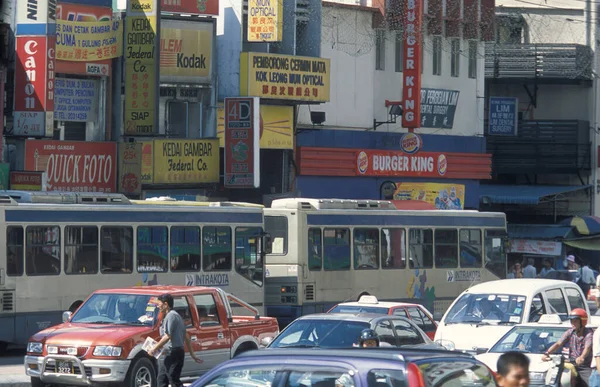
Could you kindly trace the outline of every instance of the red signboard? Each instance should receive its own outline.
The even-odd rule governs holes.
[[[46,80],[47,36],[16,36],[16,46],[17,60],[15,72],[15,96],[14,107],[15,111],[24,112],[44,112],[47,98],[46,93]]]
[[[219,12],[219,0],[161,0],[161,11],[169,13],[179,13],[201,15],[211,15],[218,16]]]
[[[448,161],[444,153],[422,152],[415,154],[410,154],[399,151],[369,150],[362,150],[357,153],[357,174],[367,176],[411,176],[434,177],[443,177],[446,173],[448,169]]]
[[[420,1],[411,1],[409,0],[404,2],[404,20],[403,69],[403,126],[410,129],[420,128],[420,114],[421,74],[422,58],[421,54],[422,46],[422,33],[423,3]]]
[[[56,35],[48,36],[47,40],[48,44],[47,52],[46,65],[46,95],[45,110],[49,112],[54,112],[54,86],[56,74],[56,66],[55,68],[56,60]],[[52,123],[52,129],[53,127],[53,121]],[[52,121],[54,120],[52,117]]]
[[[256,188],[260,186],[260,99],[256,97],[249,97],[245,98],[225,98],[224,147],[225,172],[224,185],[231,188]]]
[[[43,178],[44,172],[22,171],[10,171],[10,189],[14,190],[37,191],[42,191],[44,183]]]
[[[47,191],[101,192],[116,192],[117,160],[117,144],[113,142],[83,142],[27,140],[25,144],[25,168],[29,171],[47,171]]]

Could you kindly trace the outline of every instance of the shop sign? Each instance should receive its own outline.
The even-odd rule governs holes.
[[[161,0],[161,11],[168,13],[179,13],[197,15],[208,15],[219,16],[219,0]]]
[[[108,21],[112,20],[112,9],[109,7],[102,7],[77,4],[71,2],[67,3],[59,3],[56,7],[56,12],[57,20],[70,21],[90,22],[103,21]]]
[[[95,80],[86,79],[57,78],[55,86],[55,121],[62,121],[85,122],[92,122],[96,121],[98,104],[98,98],[99,82]]]
[[[17,31],[17,35],[45,35],[49,29],[49,25],[55,23],[57,3],[57,0],[20,0],[13,3],[16,5],[16,23],[18,27],[17,30],[21,29],[25,25],[45,25],[45,31],[36,33],[30,32],[26,26],[27,30]]]
[[[117,147],[115,142],[80,142],[45,140],[26,140],[25,145],[25,169],[29,171],[45,171],[47,175],[47,191],[96,192],[116,192],[117,162]]]
[[[356,165],[357,175],[362,176],[410,176],[433,177],[443,177],[446,173],[448,169],[448,164],[446,156],[442,153],[422,152],[415,154],[409,154],[397,151],[373,150],[360,150],[356,152]]]
[[[16,36],[16,44],[17,61],[15,72],[14,130],[12,135],[19,136],[30,136],[34,137],[53,136],[55,60],[55,36]]]
[[[517,239],[510,239],[510,253],[532,254],[552,256],[560,256],[562,251],[562,243],[558,242],[550,241],[537,240]]]
[[[214,24],[210,22],[197,21],[187,22],[168,20],[161,20],[160,56],[160,78],[162,82],[188,82],[194,84],[211,82],[213,36]]]
[[[141,141],[142,147],[142,154],[141,177],[141,184],[153,184],[153,141]]]
[[[225,187],[234,188],[260,188],[260,99],[256,97],[249,98],[225,98],[224,146],[225,173],[224,180]]]
[[[158,56],[157,47],[159,43],[159,32],[157,28],[157,15],[159,15],[158,0],[140,0],[133,2],[128,2],[125,46],[125,70],[126,74],[125,93],[125,112],[124,123],[126,135],[151,135],[158,132],[158,86]]]
[[[249,42],[278,42],[282,41],[283,23],[283,1],[279,0],[248,0],[248,27],[247,36]]]
[[[260,149],[293,149],[293,118],[294,114],[293,107],[289,106],[278,106],[266,105],[260,104]],[[219,104],[217,112],[217,135],[220,140],[220,148],[224,147],[224,139],[225,117],[223,104]]]
[[[262,98],[317,102],[328,102],[330,98],[330,60],[324,58],[306,57],[248,52],[242,52],[240,59],[240,95],[247,96],[257,96]]]
[[[104,76],[108,76],[110,71],[109,65],[107,64],[86,63],[86,74],[89,75]]]
[[[23,171],[11,171],[10,174],[10,190],[33,191],[46,191],[46,186],[47,176],[45,172]]]
[[[115,58],[122,56],[122,46],[123,26],[121,20],[107,21],[98,21],[90,22],[58,20],[56,24],[57,43],[56,44],[56,55],[58,60],[75,61],[85,62],[103,60]]]
[[[169,140],[154,140],[153,147],[153,184],[176,184],[219,183],[219,146],[218,139],[199,139]]]
[[[399,182],[395,184],[396,188],[392,198],[395,200],[406,200],[426,202],[431,205],[431,209],[448,210],[462,210],[465,200],[465,186],[460,184],[456,184],[408,182]]]
[[[0,163],[0,189],[3,190],[8,190],[9,188],[10,163]]]
[[[489,103],[488,134],[492,135],[517,136],[518,130],[518,98],[506,97],[490,97]]]
[[[421,91],[422,33],[423,3],[420,1],[409,1],[404,1],[404,25],[403,60],[403,127],[412,129],[420,127],[421,117],[420,118],[421,110]]]
[[[119,164],[118,191],[125,194],[141,194],[141,183],[140,179],[142,162],[142,144],[140,143],[125,142],[118,145],[119,157]]]
[[[420,127],[451,129],[453,125],[454,118],[459,98],[460,91],[455,90],[433,89],[423,88],[421,91],[421,123]]]

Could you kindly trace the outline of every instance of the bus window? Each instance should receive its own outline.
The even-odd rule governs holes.
[[[98,230],[97,226],[67,226],[65,229],[65,243],[64,270],[66,274],[95,274],[98,272],[99,256]]]
[[[393,229],[381,229],[381,264],[383,269],[404,269],[406,266],[406,241],[405,230],[401,228],[397,228]]]
[[[171,271],[198,271],[200,268],[201,257],[200,240],[200,228],[192,226],[186,227],[179,227],[173,226],[170,230],[170,245],[171,267]]]
[[[109,226],[111,227],[101,227],[101,272],[113,274],[127,273],[131,273],[133,269],[133,227],[127,227]]]
[[[287,255],[288,245],[288,219],[284,216],[264,216],[265,227],[265,231],[270,234],[272,241],[272,251],[271,255]]]
[[[482,264],[482,257],[481,259],[482,248],[481,231],[476,229],[462,229],[460,232],[460,267],[465,268],[481,268]]]
[[[232,268],[232,235],[230,227],[203,227],[202,232],[203,239],[202,250],[203,257],[202,266],[204,271],[230,271]]]
[[[485,232],[484,246],[485,256],[484,267],[501,279],[506,278],[506,255],[504,249],[504,237],[505,233],[503,231],[487,230]]]
[[[258,227],[237,227],[235,231],[235,268],[238,273],[260,286],[263,284],[263,266],[262,259],[258,253],[258,247],[262,232],[262,229]]]
[[[137,228],[137,271],[141,273],[156,272],[164,272],[168,271],[168,231],[167,227],[159,226],[141,226]]]
[[[350,260],[351,253],[350,242],[350,230],[346,228],[339,228],[335,229],[329,228],[324,228],[324,270],[349,270],[351,265]]]
[[[411,269],[422,268],[433,268],[433,231],[430,229],[409,229],[409,255],[410,253],[409,263]]]
[[[322,267],[322,236],[320,228],[310,228],[308,231],[308,260],[309,270],[315,270],[320,271]]]
[[[20,226],[9,226],[7,229],[7,276],[19,276],[23,275],[24,242],[24,229]]]
[[[441,268],[454,268],[458,267],[458,231],[455,229],[435,229],[435,266]]]
[[[354,269],[377,269],[379,266],[379,229],[354,229],[353,232],[354,254]]]
[[[27,234],[26,251],[26,273],[31,276],[38,275],[56,275],[60,274],[61,247],[60,246],[60,227],[56,226],[36,226],[32,227],[27,227],[26,236]]]

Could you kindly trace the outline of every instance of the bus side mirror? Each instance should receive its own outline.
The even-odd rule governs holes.
[[[262,237],[261,241],[262,249],[261,253],[264,255],[271,254],[272,252],[272,240],[270,234],[264,234]]]

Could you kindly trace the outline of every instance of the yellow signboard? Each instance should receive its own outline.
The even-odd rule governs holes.
[[[219,183],[219,177],[220,168],[219,157],[220,153],[219,144],[219,139],[215,138],[214,139],[158,140],[154,140],[153,153],[153,182],[156,184],[180,184],[203,183]]]
[[[156,94],[157,90],[156,73],[156,16],[127,16],[126,46],[125,53],[126,80],[125,85],[125,135],[144,135],[153,134],[158,132],[155,115],[157,102]]]
[[[57,36],[56,45],[56,60],[89,62],[114,58],[122,56],[123,52],[123,43],[122,39],[123,33],[123,25],[121,20],[88,22],[56,20],[56,32]]]
[[[394,193],[394,200],[409,200],[425,202],[431,205],[432,209],[447,209],[460,210],[464,209],[465,191],[465,186],[458,184],[426,183],[408,182],[400,182],[396,184],[396,189]]]
[[[209,83],[211,79],[212,60],[213,22],[187,22],[167,20],[161,20],[160,58],[160,73],[161,81],[176,82]]]
[[[141,141],[142,147],[142,154],[141,177],[140,179],[142,184],[153,184],[153,141]]]
[[[283,0],[248,0],[248,31],[247,36],[249,42],[277,42],[282,41],[283,21]]]
[[[154,4],[156,0],[130,0],[130,2],[128,12],[133,12],[140,13],[142,12],[147,14],[151,14],[155,13],[155,4]]]
[[[293,107],[289,106],[280,106],[260,105],[260,149],[293,149]],[[220,147],[224,147],[224,108],[223,104],[219,104],[217,115],[217,134],[220,140]]]
[[[250,52],[242,52],[240,59],[240,96],[254,96],[263,98],[319,102],[328,102],[330,98],[330,60],[322,58],[293,56]]]

